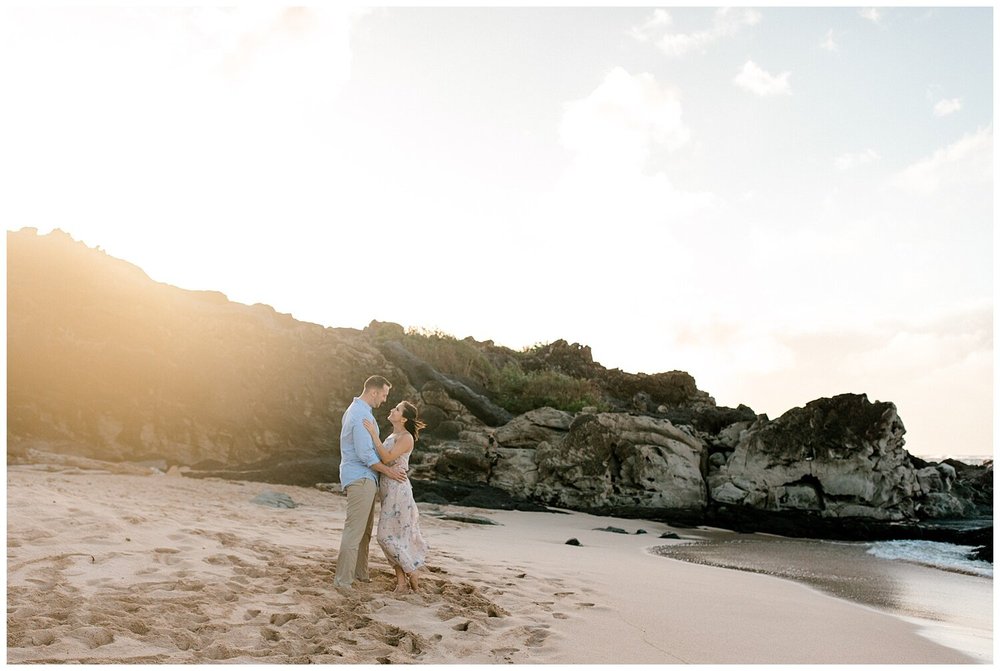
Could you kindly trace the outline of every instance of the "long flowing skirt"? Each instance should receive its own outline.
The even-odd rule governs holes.
[[[421,534],[419,526],[419,514],[409,481],[401,483],[383,476],[380,480],[381,509],[377,532],[377,542],[391,564],[400,566],[405,573],[410,573],[426,563],[428,546]]]

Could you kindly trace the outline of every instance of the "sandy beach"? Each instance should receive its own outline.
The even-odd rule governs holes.
[[[650,552],[653,547],[727,533],[587,515],[494,511],[421,504],[423,533],[432,547],[421,593],[394,597],[392,572],[374,541],[371,548],[373,581],[345,597],[331,589],[346,500],[320,489],[154,475],[113,474],[66,467],[12,466],[7,473],[7,663],[457,663],[926,663],[970,663],[984,660],[921,634],[919,624],[777,577],[667,559]],[[289,495],[299,506],[280,510],[251,502],[265,490]],[[450,512],[491,518],[497,525],[474,524],[442,518]],[[629,530],[628,535],[596,530],[611,525]],[[664,531],[676,532],[682,540],[659,539]]]

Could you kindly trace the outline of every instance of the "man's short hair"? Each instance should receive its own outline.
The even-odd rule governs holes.
[[[366,391],[370,389],[381,389],[384,387],[392,387],[391,383],[383,376],[376,375],[368,378],[364,384],[364,390]]]

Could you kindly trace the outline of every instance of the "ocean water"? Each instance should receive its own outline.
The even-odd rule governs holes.
[[[974,546],[957,545],[948,543],[916,540],[895,540],[869,544],[868,554],[890,561],[901,561],[964,574],[993,578],[993,565],[988,561],[970,559],[968,554],[975,550]]]
[[[952,455],[932,456],[915,455],[927,462],[940,463],[947,459],[950,459],[974,466],[980,466],[984,464],[988,461],[993,461],[992,456],[974,455],[969,456],[967,455],[956,456]]]
[[[903,618],[914,624],[922,635],[941,644],[961,651],[975,661],[986,663],[993,662],[993,585],[991,564],[967,559],[971,547],[924,541],[855,542],[788,538],[762,534],[742,534],[716,529],[685,530],[683,541],[649,548],[650,553],[673,559],[723,568],[755,572],[798,581],[832,595]]]

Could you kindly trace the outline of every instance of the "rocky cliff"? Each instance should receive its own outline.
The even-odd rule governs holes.
[[[43,451],[114,462],[153,462],[194,468],[190,473],[307,484],[337,480],[340,416],[368,374],[384,374],[395,383],[388,402],[415,400],[429,426],[410,462],[417,493],[478,505],[545,506],[726,523],[754,514],[807,521],[857,519],[883,523],[992,514],[992,467],[924,463],[904,451],[904,426],[893,404],[851,394],[813,401],[772,420],[747,407],[721,408],[682,371],[646,375],[606,369],[593,360],[589,347],[560,341],[517,352],[486,342],[406,332],[399,325],[374,322],[364,330],[331,328],[300,322],[265,305],[240,305],[215,292],[186,291],[150,280],[141,270],[56,232],[41,237],[29,229],[8,234],[8,461],[26,460]]]

